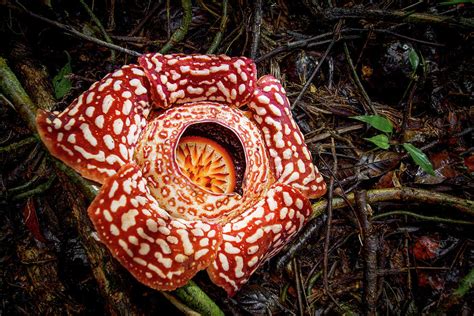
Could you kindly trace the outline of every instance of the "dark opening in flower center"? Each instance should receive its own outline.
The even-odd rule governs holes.
[[[176,160],[182,172],[194,183],[210,191],[217,193],[230,193],[234,191],[236,181],[234,164],[230,155],[223,147],[216,142],[210,139],[198,136],[183,136],[180,140],[176,153]]]
[[[220,124],[212,122],[203,122],[188,126],[180,138],[176,151],[176,161],[182,173],[190,179],[195,184],[209,191],[220,194],[225,194],[235,192],[242,195],[242,187],[246,164],[245,154],[241,143],[237,135],[231,130]]]

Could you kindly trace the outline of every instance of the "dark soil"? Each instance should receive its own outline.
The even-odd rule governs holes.
[[[212,53],[251,57],[256,60],[259,76],[271,73],[281,80],[294,107],[293,112],[329,188],[324,200],[351,199],[351,206],[335,206],[314,219],[288,247],[258,270],[236,296],[230,299],[201,272],[194,280],[227,314],[292,314],[305,315],[328,314],[474,314],[474,293],[471,288],[459,295],[463,280],[474,267],[473,213],[474,155],[473,149],[474,5],[469,1],[328,1],[296,0],[248,1],[228,1],[226,24],[222,29],[222,39]],[[127,311],[132,314],[180,313],[163,295],[140,284],[121,267],[94,238],[86,213],[88,201],[63,173],[56,172],[49,155],[30,131],[7,97],[2,92],[0,101],[0,315],[31,314],[113,314]],[[0,52],[38,106],[62,110],[94,82],[125,64],[136,62],[136,56],[111,49],[78,37],[38,17],[44,17],[97,39],[104,40],[102,32],[79,1],[7,1],[0,1]],[[183,22],[183,9],[180,1],[86,1],[115,45],[140,53],[159,51]],[[207,53],[220,29],[223,12],[221,1],[192,1],[192,20],[183,40],[171,46],[169,53]],[[390,148],[384,150],[366,139],[382,133],[351,116],[376,114],[389,119],[394,128],[388,135]],[[67,76],[71,84],[60,97],[54,99],[53,79],[69,61],[72,71]],[[425,152],[434,169],[432,176],[410,157],[403,146],[406,142]],[[404,198],[395,194],[372,200],[368,193],[391,188],[417,188],[413,198]],[[471,201],[470,209],[443,204],[438,193]],[[125,302],[122,307],[110,303]]]

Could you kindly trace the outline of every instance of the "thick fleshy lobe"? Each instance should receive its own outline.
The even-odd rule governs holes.
[[[272,160],[277,181],[283,183],[291,185],[300,191],[309,198],[317,198],[323,195],[326,191],[326,185],[323,178],[318,171],[312,162],[311,154],[304,142],[304,138],[292,116],[288,99],[284,89],[278,80],[272,76],[266,75],[259,79],[252,99],[249,106],[253,112],[253,116],[255,120],[259,125],[264,135],[265,141]]]
[[[100,183],[116,172],[124,164],[131,161],[137,140],[142,130],[146,125],[150,107],[148,95],[149,84],[142,69],[134,65],[126,65],[95,83],[61,113],[51,113],[39,110],[36,118],[38,130],[43,142],[51,153],[85,177]]]
[[[88,212],[101,240],[110,250],[116,259],[141,282],[153,288],[163,290],[172,290],[184,285],[199,271],[205,268],[214,260],[216,249],[221,241],[221,225],[200,221],[188,221],[171,217],[165,210],[160,207],[149,191],[146,180],[142,175],[139,167],[134,164],[126,164],[117,173],[106,180],[99,194],[90,206]]]
[[[246,283],[252,274],[260,265],[279,251],[302,227],[311,213],[311,206],[308,199],[299,191],[288,185],[276,183],[270,189],[262,200],[223,226],[223,240],[218,250],[216,259],[208,269],[208,273],[214,283],[224,288],[229,295],[233,295],[242,285]]]
[[[201,101],[213,101],[237,107],[247,104],[251,97],[256,83],[256,67],[252,60],[244,57],[230,57],[223,55],[216,56],[206,55],[163,55],[155,53],[142,55],[139,59],[139,63],[143,68],[151,84],[153,98],[159,107],[167,108],[173,105]]]

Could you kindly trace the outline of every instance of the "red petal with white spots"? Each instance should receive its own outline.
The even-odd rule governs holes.
[[[214,260],[216,251],[222,239],[222,229],[220,225],[198,221],[187,221],[170,217],[168,213],[160,207],[147,188],[147,183],[137,165],[127,164],[120,169],[115,175],[107,179],[100,192],[89,208],[88,212],[102,242],[106,245],[117,260],[141,282],[150,287],[160,290],[173,290],[186,284],[197,272],[206,267]]]
[[[148,99],[149,84],[142,69],[135,65],[127,65],[105,77],[100,81],[94,84],[61,113],[52,113],[39,110],[36,117],[39,134],[50,152],[55,156],[87,178],[101,183],[108,177],[112,175],[124,164],[131,160],[138,137],[146,124],[146,119],[150,110]]]
[[[253,272],[265,261],[270,258],[280,250],[302,227],[311,213],[311,205],[308,199],[299,191],[288,185],[276,183],[270,189],[264,199],[228,223],[223,227],[222,242],[218,250],[216,259],[207,270],[213,282],[224,288],[229,295],[233,295],[241,286],[247,282]]]
[[[291,112],[288,99],[283,88],[278,80],[272,76],[268,75],[258,79],[257,86],[249,106],[253,113],[253,117],[260,127],[264,135],[271,159],[272,160],[277,181],[283,183],[288,184],[299,190],[309,198],[316,198],[322,196],[326,191],[326,185],[323,178],[318,171],[312,162],[312,157],[304,141],[304,138],[293,118]]]
[[[247,103],[250,99],[256,83],[256,67],[252,60],[244,57],[230,57],[222,55],[182,55],[178,54],[164,55],[156,53],[142,55],[139,59],[139,63],[144,69],[151,83],[153,99],[157,106],[167,108],[175,104],[180,104],[198,101],[214,101],[238,107]]]

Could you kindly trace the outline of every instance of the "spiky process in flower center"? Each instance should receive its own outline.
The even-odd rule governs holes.
[[[213,140],[198,136],[185,136],[180,139],[176,152],[176,160],[182,172],[195,184],[209,191],[216,193],[230,193],[234,191],[236,182],[235,170],[233,161],[226,149]]]

